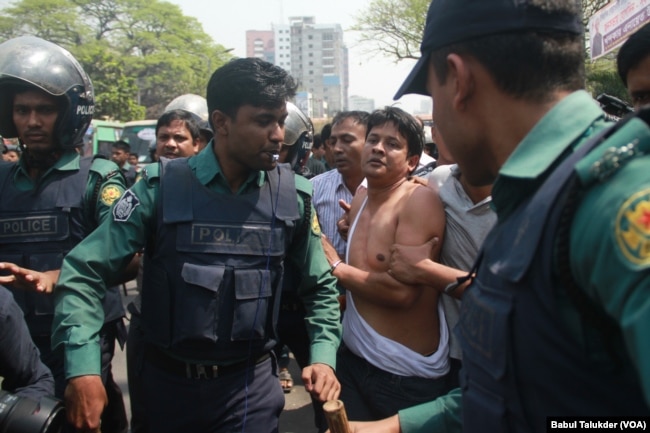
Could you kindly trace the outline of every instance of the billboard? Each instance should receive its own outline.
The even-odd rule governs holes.
[[[610,52],[619,46],[633,33],[650,20],[650,0],[613,0],[593,15],[589,20],[588,26],[590,37],[590,56],[592,60],[599,58]]]

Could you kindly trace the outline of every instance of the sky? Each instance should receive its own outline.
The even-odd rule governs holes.
[[[272,23],[287,24],[289,16],[314,16],[317,24],[340,24],[344,31],[344,41],[349,50],[350,77],[349,96],[356,95],[374,99],[376,107],[393,104],[393,96],[410,71],[415,62],[405,60],[398,63],[391,59],[384,58],[364,53],[369,47],[358,44],[355,32],[345,31],[355,23],[354,17],[369,6],[370,0],[227,0],[166,0],[180,6],[185,15],[197,18],[202,25],[205,32],[211,36],[213,40],[228,49],[233,48],[232,54],[241,58],[246,55],[246,30],[272,30]],[[406,95],[399,102],[405,110],[412,112],[418,111],[422,101],[428,101],[424,96]]]

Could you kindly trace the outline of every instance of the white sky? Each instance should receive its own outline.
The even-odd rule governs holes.
[[[368,47],[361,46],[355,41],[356,34],[347,30],[354,22],[354,16],[367,7],[369,0],[215,0],[166,0],[180,6],[185,15],[196,17],[201,23],[205,32],[209,34],[215,42],[227,48],[234,48],[233,54],[242,57],[246,55],[246,30],[271,30],[272,23],[288,23],[288,16],[314,16],[317,24],[340,24],[345,31],[344,40],[349,50],[350,79],[349,96],[356,95],[375,99],[376,107],[393,104],[393,96],[411,69],[414,61],[403,61],[397,64],[392,60],[379,58],[364,53]],[[410,111],[419,110],[420,102],[428,99],[420,96],[408,95],[400,100],[404,109]]]

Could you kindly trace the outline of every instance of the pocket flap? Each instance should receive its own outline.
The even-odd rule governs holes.
[[[196,285],[212,291],[217,292],[222,281],[225,270],[225,266],[209,265],[199,265],[188,263],[184,263],[181,275],[186,283]]]
[[[263,298],[271,296],[272,290],[271,286],[270,271],[265,269],[239,269],[234,271],[235,281],[235,292],[237,300],[241,300]]]

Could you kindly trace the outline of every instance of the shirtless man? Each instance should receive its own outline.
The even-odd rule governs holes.
[[[357,193],[352,201],[350,215],[350,227],[346,265],[325,239],[326,254],[339,283],[347,289],[348,300],[343,322],[345,347],[340,350],[337,374],[342,386],[341,398],[345,403],[349,418],[357,420],[373,420],[396,414],[398,410],[418,402],[424,402],[446,393],[450,386],[446,376],[449,371],[448,352],[448,332],[438,304],[439,292],[420,285],[403,284],[388,274],[391,245],[396,244],[419,245],[436,236],[442,238],[445,224],[444,209],[435,192],[427,187],[408,181],[407,176],[417,167],[423,144],[422,131],[414,118],[396,107],[388,107],[371,113],[368,123],[368,131],[361,158],[362,167],[368,183],[368,189]],[[440,250],[436,246],[431,257],[437,259]]]

